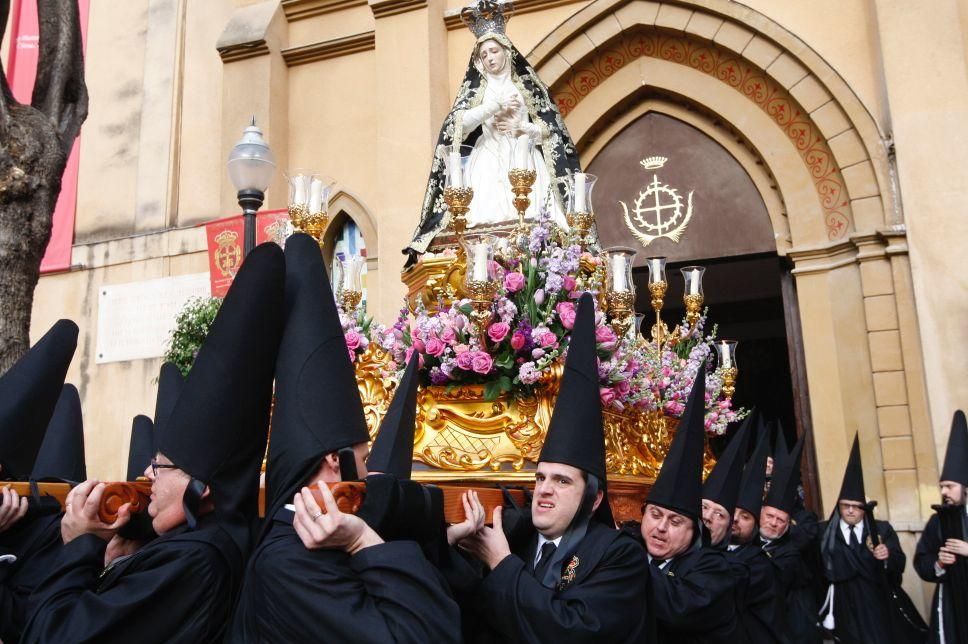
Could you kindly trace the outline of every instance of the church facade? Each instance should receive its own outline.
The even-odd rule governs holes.
[[[807,436],[806,487],[818,512],[830,513],[855,432],[859,433],[869,495],[879,500],[878,513],[893,523],[909,556],[937,495],[938,468],[953,411],[968,404],[968,284],[958,246],[968,235],[965,135],[961,126],[968,115],[968,8],[955,0],[938,0],[929,12],[906,0],[781,0],[518,0],[506,33],[551,90],[586,171],[598,175],[594,207],[602,244],[635,247],[639,272],[650,255],[706,265],[710,321],[740,342],[738,401],[775,407],[772,414]],[[224,161],[253,114],[275,154],[278,170],[267,192],[266,209],[286,208],[288,168],[311,168],[337,181],[331,207],[333,236],[347,229],[366,250],[368,312],[388,324],[402,305],[404,249],[417,224],[438,130],[458,90],[475,39],[460,21],[461,0],[139,0],[125,3],[91,3],[87,9],[87,77],[92,107],[80,139],[71,268],[43,275],[36,293],[32,332],[38,337],[59,317],[73,317],[81,327],[80,348],[67,380],[78,383],[86,416],[89,472],[104,479],[122,473],[131,417],[150,409],[160,358],[100,362],[96,354],[101,292],[108,286],[205,272],[210,268],[204,223],[239,212]],[[908,591],[919,599],[922,592],[909,567]],[[640,289],[638,310],[650,312],[644,289]],[[10,61],[9,33],[1,55]]]

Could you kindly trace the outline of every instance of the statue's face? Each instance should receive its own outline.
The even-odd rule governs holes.
[[[495,40],[485,40],[480,46],[478,51],[481,62],[486,71],[492,74],[499,73],[505,67],[507,60],[507,55],[503,46]]]

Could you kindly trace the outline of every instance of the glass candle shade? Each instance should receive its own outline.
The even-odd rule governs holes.
[[[470,154],[473,149],[472,146],[453,144],[446,146],[444,154],[445,172],[445,188],[454,188],[458,189],[470,187],[471,184],[470,179],[469,168]]]
[[[340,290],[345,291],[358,292],[362,292],[362,275],[365,264],[365,258],[357,255],[352,255],[340,260],[337,264],[338,268],[338,282]]]
[[[662,282],[666,282],[666,257],[652,257],[645,260],[649,271],[649,284],[653,284]]]
[[[594,212],[592,204],[592,195],[593,189],[597,180],[597,176],[585,173],[575,173],[570,184],[569,188],[567,209],[569,214],[584,213],[589,213]]]
[[[739,368],[736,359],[737,341],[721,340],[715,342],[715,347],[719,356],[719,365],[721,369]]]
[[[703,296],[702,284],[702,280],[705,269],[699,266],[688,266],[680,269],[684,279],[684,296]]]
[[[497,281],[497,265],[494,259],[497,240],[493,235],[485,234],[465,236],[463,243],[467,259],[466,263],[465,280],[466,284]]]
[[[623,247],[612,247],[604,251],[606,262],[607,280],[606,287],[608,292],[623,293],[633,291],[632,266],[636,253],[634,249]]]
[[[289,206],[300,206],[309,210],[311,192],[314,181],[319,181],[319,177],[314,171],[305,169],[295,169],[286,175],[289,188]]]
[[[509,133],[507,137],[509,141],[511,155],[510,156],[510,170],[518,170],[531,171],[535,170],[534,163],[534,142],[529,135],[521,135],[516,137]]]

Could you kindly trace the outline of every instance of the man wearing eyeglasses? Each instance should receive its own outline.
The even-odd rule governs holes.
[[[275,361],[282,329],[284,262],[280,248],[266,243],[251,252],[240,269],[185,382],[157,448],[151,468],[154,477],[148,513],[158,538],[102,573],[106,544],[130,518],[129,508],[123,505],[114,524],[104,524],[97,515],[105,484],[90,479],[75,488],[68,497],[60,531],[64,544],[51,572],[32,594],[33,609],[22,642],[222,642],[240,584],[253,523],[257,516],[259,468],[266,442]]]

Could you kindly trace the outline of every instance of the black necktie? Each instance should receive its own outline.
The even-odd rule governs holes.
[[[557,547],[553,542],[548,541],[542,545],[540,557],[534,570],[534,577],[540,582],[543,578],[551,563]]]
[[[860,544],[855,530],[856,526],[851,526],[849,529],[850,536],[849,537],[849,544],[850,548],[856,552],[860,552]]]
[[[657,569],[661,569],[661,566],[667,561],[665,560],[653,557],[650,562],[651,565]]]

